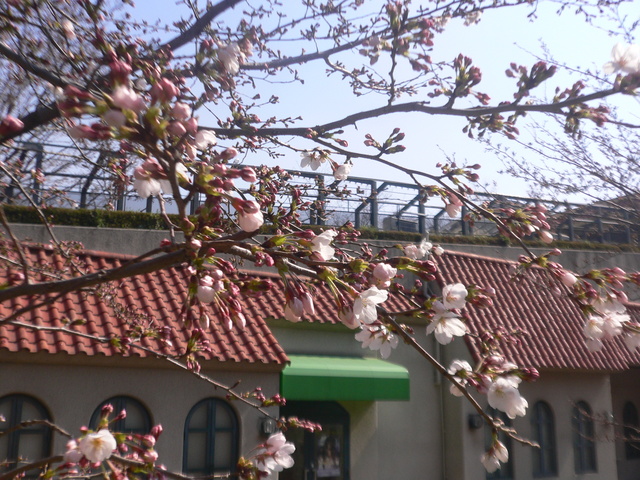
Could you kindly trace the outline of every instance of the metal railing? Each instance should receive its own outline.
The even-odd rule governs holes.
[[[299,185],[303,194],[302,200],[312,202],[312,207],[306,213],[303,219],[306,223],[320,225],[339,225],[351,220],[356,228],[369,227],[384,230],[452,235],[499,235],[495,223],[482,219],[470,221],[465,207],[456,218],[449,218],[440,199],[427,197],[416,184],[352,177],[337,183],[330,174],[290,170],[293,185]],[[3,203],[26,204],[25,191],[36,205],[53,197],[60,207],[159,212],[158,199],[141,199],[130,189],[114,186],[114,177],[103,174],[112,152],[96,151],[96,158],[90,171],[73,168],[44,172],[45,182],[41,183],[38,175],[22,183],[22,189],[12,181],[5,181],[4,192],[0,192]],[[604,204],[581,204],[489,193],[475,193],[470,199],[489,208],[520,208],[541,204],[547,208],[549,220],[557,239],[574,240],[586,240],[605,243],[639,243],[640,233],[633,210],[615,207]],[[43,145],[23,144],[12,155],[18,155],[26,173],[35,168],[42,170],[48,152]],[[190,206],[190,212],[194,214],[203,199],[195,197]],[[167,196],[164,203],[169,213],[177,211]],[[281,194],[281,200],[286,201],[286,194]],[[54,195],[64,190],[65,195]]]

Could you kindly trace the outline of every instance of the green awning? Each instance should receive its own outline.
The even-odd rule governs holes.
[[[281,374],[281,394],[289,400],[409,400],[410,396],[409,385],[409,374],[406,368],[375,358],[358,358],[350,357],[288,355],[291,362]]]

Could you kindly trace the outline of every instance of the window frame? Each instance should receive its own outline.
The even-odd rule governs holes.
[[[92,414],[89,423],[89,427],[94,430],[97,428],[102,412],[102,408],[106,405],[111,404],[114,409],[114,416],[119,414],[123,409],[129,411],[133,406],[142,417],[145,425],[140,428],[126,428],[127,418],[120,419],[110,424],[110,430],[118,432],[145,435],[149,433],[153,424],[151,414],[149,410],[141,401],[134,397],[126,395],[118,395],[109,398],[99,404]]]
[[[2,460],[7,460],[7,464],[0,468],[0,472],[7,472],[17,468],[20,449],[20,443],[25,441],[25,437],[40,436],[40,442],[39,448],[40,452],[39,458],[29,459],[29,461],[35,461],[43,459],[51,455],[53,430],[48,425],[36,424],[23,428],[19,428],[5,435],[7,442],[6,456],[2,455]],[[45,404],[36,398],[25,394],[9,394],[0,397],[0,404],[7,402],[11,402],[9,408],[10,414],[0,426],[0,433],[17,427],[22,422],[30,420],[45,420],[51,422],[53,418]],[[23,409],[25,402],[36,409],[40,418],[34,418],[22,419]],[[31,477],[28,473],[26,477]]]
[[[588,403],[584,401],[577,401],[572,410],[573,454],[574,452],[574,470],[576,474],[592,473],[597,472],[597,454],[595,444],[595,433],[594,422],[592,416],[592,410]]]
[[[185,420],[183,442],[183,460],[182,470],[184,474],[190,475],[194,474],[209,475],[220,473],[234,472],[239,458],[239,440],[240,440],[238,415],[228,402],[216,397],[210,397],[199,401],[191,408]],[[189,439],[190,433],[205,433],[205,469],[193,468],[188,466]],[[227,433],[231,431],[231,442],[229,456],[227,465],[215,465],[215,459],[216,433]],[[232,421],[230,427],[217,427],[217,406],[222,406]],[[206,426],[191,426],[192,417],[202,408],[206,408]]]
[[[535,478],[539,478],[554,477],[558,475],[557,449],[556,442],[555,421],[553,411],[548,403],[541,400],[534,404],[531,415],[531,422],[532,438],[538,443],[539,448],[532,449],[532,473]]]
[[[625,459],[628,460],[640,459],[640,422],[637,408],[633,402],[627,400],[623,407],[623,429],[625,453]]]

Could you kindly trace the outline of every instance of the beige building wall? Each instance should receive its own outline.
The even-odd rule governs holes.
[[[410,377],[410,401],[342,401],[338,402],[350,413],[350,442],[351,480],[386,480],[398,478],[409,479],[442,479],[442,430],[439,394],[434,370],[417,352],[401,344],[386,361],[407,367]],[[288,354],[330,355],[343,356],[368,356],[379,357],[378,353],[362,348],[354,338],[354,332],[341,326],[319,327],[307,324],[294,324],[278,322],[271,325],[275,336]],[[429,341],[424,334],[424,327],[420,327],[416,337]]]
[[[178,472],[182,471],[183,438],[185,421],[191,408],[202,399],[213,397],[226,399],[226,392],[176,367],[168,367],[161,361],[153,359],[92,358],[77,356],[0,352],[0,396],[18,393],[30,395],[42,402],[49,410],[55,423],[77,437],[80,433],[79,428],[88,424],[94,409],[104,401],[114,396],[125,395],[134,397],[147,407],[152,417],[153,424],[161,424],[164,430],[157,444],[157,450],[160,456],[159,462],[171,470]],[[250,391],[260,385],[267,397],[279,392],[279,369],[273,366],[265,368],[247,365],[237,366],[225,365],[203,365],[202,372],[214,380],[230,386],[241,381],[238,391]],[[239,419],[240,441],[240,455],[245,454],[266,439],[258,434],[262,414],[238,401],[229,402]],[[55,434],[52,453],[57,454],[64,453],[67,439]]]
[[[625,403],[632,402],[640,414],[640,369],[633,369],[625,372],[613,374],[611,378],[613,403],[613,412],[615,424],[615,442],[618,461],[618,468],[619,480],[635,480],[640,477],[640,458],[632,458],[628,459],[625,451],[624,432],[624,422],[623,411]],[[640,436],[640,433],[635,434]]]

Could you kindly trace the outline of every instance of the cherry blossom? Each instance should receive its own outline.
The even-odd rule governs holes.
[[[466,303],[466,296],[469,294],[466,288],[463,284],[457,283],[455,284],[450,284],[445,286],[442,291],[443,301],[444,308],[448,310],[453,309],[461,309],[465,307]]]
[[[519,378],[512,376],[507,378],[503,377],[499,377],[492,382],[488,388],[487,397],[489,405],[494,408],[505,412],[509,418],[513,419],[517,416],[525,416],[528,405],[527,400],[521,396],[518,387]]]
[[[199,130],[195,136],[195,146],[200,150],[205,150],[211,146],[215,146],[217,143],[217,138],[214,132],[209,130]]]
[[[608,62],[603,66],[603,70],[607,75],[619,71],[630,74],[637,73],[640,71],[640,45],[621,43],[616,43],[613,48],[611,53],[612,61]]]
[[[509,457],[508,450],[502,442],[495,440],[493,444],[489,450],[481,456],[481,462],[489,474],[496,471],[500,467],[500,463],[504,463],[508,462]]]
[[[436,313],[431,322],[426,328],[427,335],[434,333],[436,339],[439,343],[444,345],[448,344],[452,341],[454,336],[462,336],[466,334],[466,326],[455,313],[447,310],[441,302],[435,301],[433,307]]]
[[[67,442],[66,446],[66,450],[63,458],[65,463],[70,463],[74,464],[79,463],[83,456],[83,453],[79,450],[77,442],[73,438]]]
[[[425,239],[423,239],[419,245],[411,244],[403,247],[403,251],[404,255],[413,260],[418,260],[424,258],[429,252],[432,248],[432,244]]]
[[[140,113],[146,109],[146,106],[143,99],[132,89],[123,85],[120,85],[112,92],[111,97],[113,105],[119,108],[131,110],[137,113]]]
[[[397,269],[387,264],[383,263],[380,263],[375,266],[373,271],[373,275],[379,282],[380,286],[384,287],[388,287],[390,284],[390,280],[395,277],[397,273]]]
[[[346,163],[340,165],[333,171],[333,175],[336,181],[342,181],[347,180],[352,168],[351,164]]]
[[[308,166],[315,171],[327,160],[327,157],[317,152],[305,152],[301,154],[302,159],[301,160],[301,168],[305,168]]]
[[[362,348],[368,348],[371,350],[380,350],[380,356],[384,359],[389,358],[393,349],[397,347],[399,340],[397,336],[392,333],[383,325],[363,325],[361,331],[355,335],[355,340],[362,342]]]
[[[464,26],[468,26],[479,23],[481,19],[482,15],[482,10],[478,10],[473,12],[472,12],[464,16]]]
[[[114,436],[106,428],[93,433],[89,433],[79,440],[78,448],[82,453],[90,462],[95,463],[101,462],[109,458],[117,445]]]
[[[162,185],[159,180],[160,177],[161,167],[155,159],[147,158],[144,163],[136,168],[134,172],[134,188],[139,196],[144,199],[150,196],[157,196],[161,194],[162,190]]]
[[[587,348],[591,351],[599,351],[603,346],[603,341],[611,339],[623,333],[624,324],[630,321],[630,317],[626,312],[626,308],[618,300],[607,300],[597,299],[593,305],[596,312],[588,316],[584,328],[584,332],[586,339]]]
[[[538,230],[538,235],[540,239],[543,243],[549,244],[553,242],[553,235],[547,230]]]
[[[454,384],[451,384],[450,389],[450,393],[455,396],[461,397],[463,394],[459,386],[466,386],[467,381],[460,377],[466,376],[467,372],[472,372],[472,367],[468,362],[464,360],[460,360],[456,359],[451,364],[448,370],[448,373],[456,378],[455,379],[458,385]]]
[[[247,59],[237,43],[233,42],[219,48],[217,55],[225,71],[232,75],[236,75],[240,69],[240,65]]]
[[[253,232],[257,230],[262,226],[264,222],[264,218],[262,212],[258,210],[258,212],[248,213],[241,211],[238,212],[238,223],[243,231],[248,232]]]
[[[360,293],[360,294],[354,303],[353,311],[355,319],[366,324],[370,324],[377,320],[377,305],[385,302],[388,298],[388,291],[384,290],[381,290],[374,286],[373,286],[368,289]]]
[[[352,308],[346,307],[338,311],[338,317],[343,324],[352,330],[360,326],[360,322],[355,316]]]
[[[321,260],[326,261],[330,260],[335,254],[335,250],[330,244],[333,240],[339,233],[335,230],[331,229],[325,231],[319,235],[315,236],[311,241],[312,246],[311,249]]]
[[[286,468],[293,467],[294,461],[291,456],[295,451],[295,447],[293,443],[287,442],[283,432],[279,432],[270,436],[268,440],[263,444],[256,454],[255,466],[261,471],[269,475],[275,472],[279,472]]]
[[[285,319],[291,322],[295,323],[300,322],[304,313],[304,306],[302,301],[299,297],[294,297],[288,302],[285,307],[284,314]]]

